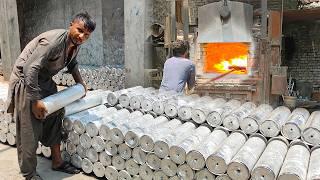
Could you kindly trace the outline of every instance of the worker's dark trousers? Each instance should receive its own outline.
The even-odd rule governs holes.
[[[38,140],[45,146],[50,147],[55,144],[60,144],[62,136],[61,133],[62,124],[62,120],[64,115],[64,110],[57,111],[57,112],[49,116],[44,120],[40,120],[36,119],[32,112],[31,107],[31,101],[27,99],[26,92],[26,88],[22,79],[20,82],[16,83],[14,89],[14,100],[15,100],[13,117],[16,123],[16,140],[18,156],[18,160],[21,172],[25,178],[33,177],[36,173],[37,159],[36,154],[36,150],[38,146]]]

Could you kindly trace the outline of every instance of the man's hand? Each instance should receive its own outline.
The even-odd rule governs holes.
[[[80,83],[82,84],[85,90],[85,93],[83,97],[81,98],[85,97],[88,90],[88,89],[85,83],[84,82]]]
[[[37,119],[45,119],[45,118],[47,111],[47,110],[43,102],[44,101],[38,100],[33,102],[32,103],[32,112]]]

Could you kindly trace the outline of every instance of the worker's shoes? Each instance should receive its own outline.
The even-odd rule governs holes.
[[[44,180],[37,174],[31,177],[25,179],[27,180]]]
[[[80,170],[79,170],[69,163],[67,162],[63,162],[60,166],[56,168],[52,168],[52,170],[57,171],[58,171],[70,174],[76,174],[80,173]]]

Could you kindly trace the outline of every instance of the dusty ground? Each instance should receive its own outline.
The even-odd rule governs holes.
[[[20,175],[18,165],[16,148],[11,146],[0,143],[0,180],[21,180],[25,179]],[[96,179],[96,178],[82,174],[82,173],[75,175],[71,175],[54,171],[51,170],[51,161],[43,157],[38,156],[38,165],[37,170],[41,177],[45,180],[91,180]]]

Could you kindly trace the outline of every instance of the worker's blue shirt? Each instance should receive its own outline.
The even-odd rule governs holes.
[[[163,74],[163,78],[161,84],[160,90],[165,90],[170,91],[168,90],[173,90],[177,92],[183,92],[186,83],[188,83],[188,87],[193,87],[195,82],[195,66],[192,62],[191,60],[179,57],[172,57],[168,59],[167,59],[164,65]]]

